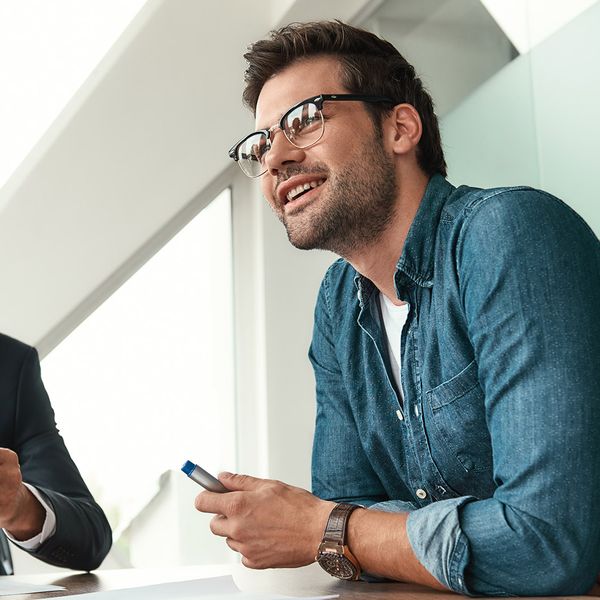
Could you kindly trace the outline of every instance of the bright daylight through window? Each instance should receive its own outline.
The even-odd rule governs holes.
[[[93,493],[106,512],[114,531],[117,552],[126,555],[136,567],[148,564],[139,548],[143,536],[159,548],[163,535],[172,535],[182,517],[199,523],[201,516],[193,510],[193,497],[199,490],[178,469],[187,458],[214,472],[235,469],[235,442],[230,191],[224,191],[42,361],[42,372],[63,437]],[[160,475],[175,469],[165,488],[181,486],[189,498],[154,522],[148,503],[156,494],[169,495],[173,490],[158,489]],[[132,520],[144,510],[143,534],[126,531]],[[182,560],[210,560],[181,551]],[[205,522],[199,535],[211,536]],[[192,533],[185,527],[180,530],[182,538]],[[168,560],[178,562],[176,551],[171,553]],[[125,541],[117,539],[125,529]],[[174,542],[181,546],[185,539]]]

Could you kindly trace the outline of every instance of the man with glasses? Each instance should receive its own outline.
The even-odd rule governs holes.
[[[432,101],[412,67],[392,45],[367,32],[336,22],[291,25],[254,44],[247,55],[245,101],[255,114],[257,129],[232,147],[229,154],[249,177],[255,177],[295,247],[328,249],[342,256],[326,273],[318,296],[310,356],[316,375],[317,417],[313,454],[313,494],[283,483],[224,473],[219,477],[232,494],[201,493],[195,501],[198,510],[215,514],[210,527],[253,568],[294,567],[317,561],[328,573],[346,579],[379,576],[472,595],[549,595],[585,593],[593,584],[600,565],[600,244],[590,229],[576,213],[550,194],[525,187],[486,190],[453,186],[445,179],[446,167]]]

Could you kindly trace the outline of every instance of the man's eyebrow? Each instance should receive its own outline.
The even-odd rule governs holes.
[[[255,123],[253,124],[256,128],[255,132],[256,131],[264,131],[268,129],[274,125],[279,125],[279,123],[285,112],[282,112],[280,116],[277,120],[272,122],[270,125],[266,125],[263,127],[261,127]]]
[[[276,119],[276,120],[272,121],[270,125],[267,125],[263,127],[259,127],[255,121],[255,125],[257,128],[257,130],[264,130],[268,129],[274,125],[279,124],[283,116],[291,107],[289,107],[282,111]]]
[[[272,124],[265,127],[258,127],[255,120],[255,125],[257,131],[262,130],[268,129],[274,125],[279,125],[284,115],[293,108],[297,108],[304,102],[311,99],[317,96],[312,96],[306,99],[301,100],[293,104],[291,104],[282,111],[275,120],[270,123]],[[332,104],[334,103],[329,103]]]

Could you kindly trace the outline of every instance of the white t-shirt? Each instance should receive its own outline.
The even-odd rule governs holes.
[[[382,293],[380,293],[380,305],[384,323],[384,329],[388,345],[388,353],[394,378],[401,396],[402,396],[401,373],[401,338],[402,330],[407,318],[409,307],[408,303],[397,306]]]

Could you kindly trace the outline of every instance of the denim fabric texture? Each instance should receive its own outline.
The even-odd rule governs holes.
[[[325,499],[358,503],[382,510],[411,510],[407,526],[410,543],[419,560],[440,582],[456,592],[471,595],[548,595],[584,593],[591,587],[600,568],[600,243],[586,223],[563,202],[544,192],[525,187],[484,190],[462,186],[456,189],[438,174],[431,179],[407,237],[395,274],[397,297],[410,305],[401,341],[403,402],[399,401],[388,366],[385,341],[378,310],[378,289],[343,260],[335,261],[324,277],[317,302],[313,338],[309,354],[316,376],[317,414],[312,467],[314,494]]]

